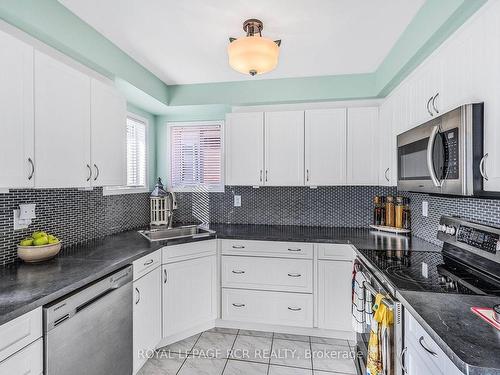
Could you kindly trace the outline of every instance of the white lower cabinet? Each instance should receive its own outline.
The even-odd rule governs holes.
[[[5,375],[43,375],[43,343],[42,338],[40,338],[29,345],[0,363],[0,374]]]
[[[133,336],[134,358],[134,374],[143,366],[147,359],[147,352],[155,348],[161,339],[161,308],[161,269],[158,265],[156,268],[140,278],[133,283],[134,296],[133,315]]]
[[[348,331],[352,330],[351,316],[352,270],[352,261],[345,261],[321,260],[318,263],[318,327],[320,328],[344,331]]]
[[[162,266],[162,290],[163,312],[163,338],[178,334],[197,326],[211,321],[216,319],[217,315],[217,278],[216,255],[203,257],[166,264]],[[204,241],[195,243],[202,244]]]
[[[222,318],[226,320],[256,323],[306,327],[313,327],[313,294],[279,292],[256,290],[229,289],[223,288],[222,295]]]

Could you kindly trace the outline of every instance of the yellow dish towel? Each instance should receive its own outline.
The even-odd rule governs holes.
[[[393,312],[384,305],[382,301],[385,297],[380,293],[376,295],[374,307],[373,308],[374,313],[372,321],[368,349],[367,371],[367,375],[380,375],[384,374],[383,364],[384,364],[382,347],[383,333],[389,326],[393,324]]]

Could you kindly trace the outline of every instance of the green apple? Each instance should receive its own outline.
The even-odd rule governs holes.
[[[36,231],[32,234],[32,238],[36,240],[38,238],[43,237],[47,237],[47,233],[42,231]]]
[[[36,246],[41,246],[46,245],[50,242],[49,241],[47,236],[44,236],[36,238],[33,241],[33,245]]]
[[[52,235],[48,235],[48,240],[49,244],[54,244],[59,243],[59,239],[56,236]]]
[[[23,239],[20,243],[20,246],[33,246],[33,244],[34,240],[31,238],[27,238]]]

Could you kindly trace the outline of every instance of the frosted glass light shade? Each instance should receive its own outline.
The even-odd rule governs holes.
[[[235,70],[242,73],[252,75],[265,73],[274,69],[278,65],[279,47],[273,40],[258,36],[248,36],[236,39],[228,45],[229,65]]]

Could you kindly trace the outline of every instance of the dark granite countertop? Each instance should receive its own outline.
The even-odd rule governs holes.
[[[31,264],[19,262],[0,268],[0,325],[36,308],[53,301],[129,264],[138,259],[164,246],[208,239],[215,236],[195,239],[187,238],[151,243],[135,231],[128,231],[83,244],[76,247],[65,249],[54,259],[37,264]]]
[[[453,362],[464,374],[473,375],[500,375],[500,331],[489,324],[473,313],[470,308],[475,306],[480,307],[491,307],[496,304],[500,303],[500,297],[451,294],[405,291],[398,291],[397,297]]]

